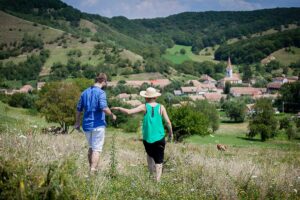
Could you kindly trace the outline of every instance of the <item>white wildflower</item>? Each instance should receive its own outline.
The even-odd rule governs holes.
[[[297,195],[297,189],[293,189],[293,190]]]
[[[27,137],[23,135],[20,135],[19,138],[27,139]]]
[[[210,137],[216,137],[214,135],[210,134]]]
[[[251,176],[251,178],[258,178],[256,177],[258,176],[255,175]]]
[[[173,168],[171,168],[170,171],[175,171],[175,169]]]
[[[189,191],[194,192],[196,190],[193,188]]]
[[[31,127],[36,129],[38,126],[36,125],[32,125]]]

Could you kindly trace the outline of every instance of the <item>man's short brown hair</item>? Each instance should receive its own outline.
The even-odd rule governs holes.
[[[95,83],[98,83],[96,82],[101,83],[107,81],[107,75],[104,73],[98,73],[95,79]]]

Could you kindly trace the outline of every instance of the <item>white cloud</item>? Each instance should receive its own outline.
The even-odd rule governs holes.
[[[263,7],[260,4],[256,3],[251,3],[244,0],[219,0],[219,5],[220,3],[221,10],[251,10],[260,9]]]
[[[80,6],[85,7],[89,7],[97,5],[99,2],[99,0],[81,0],[80,2]]]

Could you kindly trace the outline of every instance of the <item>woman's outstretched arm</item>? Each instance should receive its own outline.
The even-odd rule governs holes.
[[[145,114],[146,110],[145,104],[143,104],[135,108],[129,109],[124,108],[120,107],[112,107],[111,110],[114,110],[119,111],[125,114],[130,115],[142,112],[144,112]]]

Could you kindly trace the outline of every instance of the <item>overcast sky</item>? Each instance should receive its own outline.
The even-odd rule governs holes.
[[[62,0],[66,3],[84,12],[98,14],[108,17],[119,16],[124,16],[130,19],[141,18],[148,18],[163,17],[183,12],[190,11],[208,11],[212,10],[217,11],[236,11],[241,10],[241,11],[267,8],[284,7],[300,7],[300,0]]]

